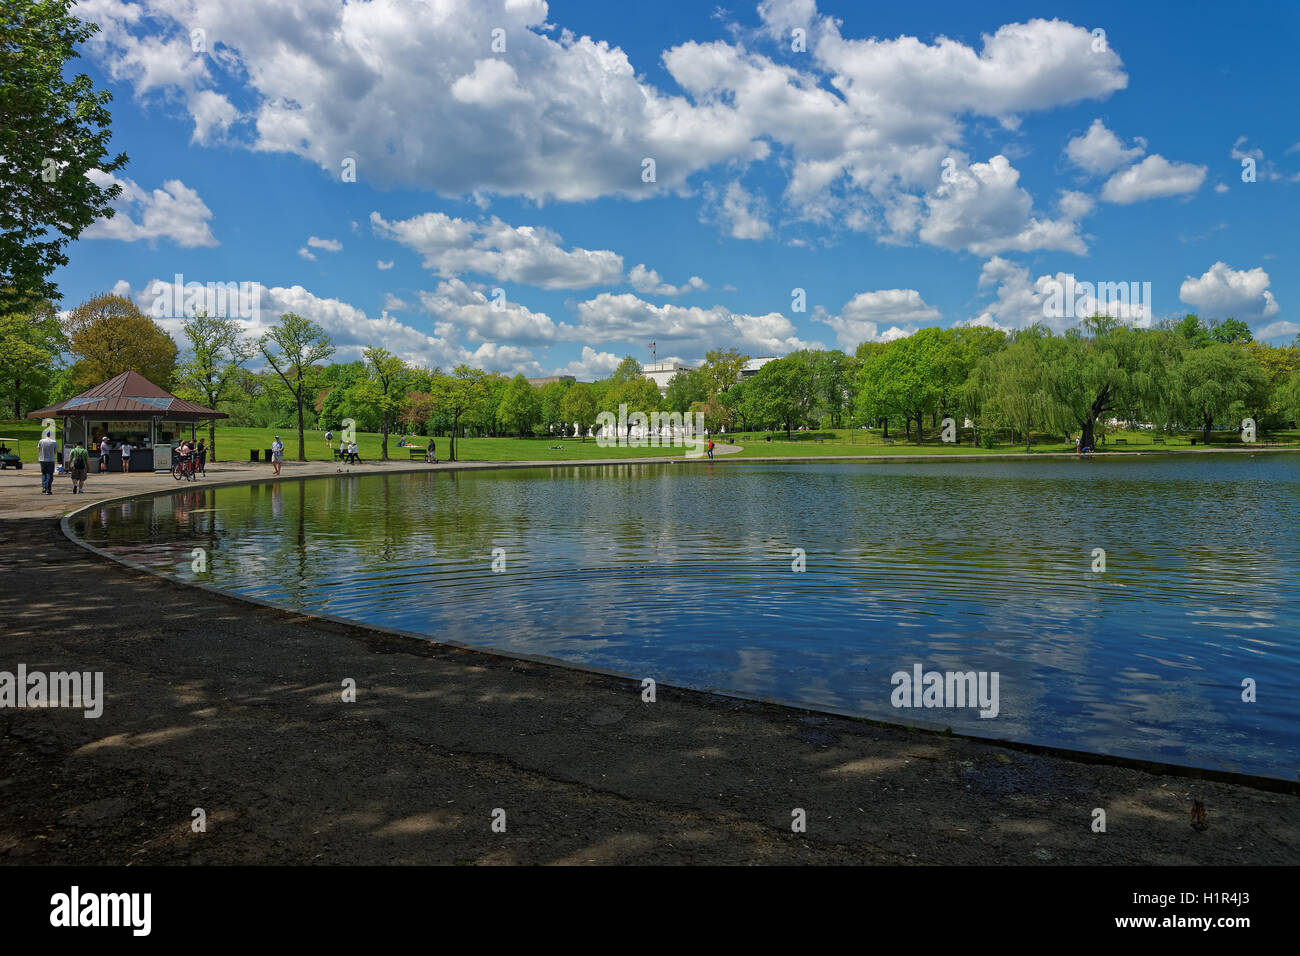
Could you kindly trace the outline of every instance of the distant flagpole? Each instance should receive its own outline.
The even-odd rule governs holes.
[[[652,355],[652,364],[656,364],[656,345],[655,341],[650,343],[650,348]]]

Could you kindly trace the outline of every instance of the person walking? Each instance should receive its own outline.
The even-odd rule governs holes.
[[[281,471],[284,446],[280,438],[277,434],[271,447],[274,475],[279,476]]]
[[[79,439],[69,457],[69,464],[73,487],[73,493],[84,493],[84,485],[87,477],[88,461],[88,451]]]
[[[431,436],[427,448],[427,461],[433,463],[437,463],[436,454],[436,443]]]
[[[338,461],[346,461],[347,451],[347,444],[346,440],[341,438],[338,453]]]
[[[707,455],[710,461],[715,456],[713,455],[714,449],[714,443],[712,439],[710,439],[707,444]]]
[[[358,447],[355,440],[348,445],[348,459],[349,463],[359,463],[358,451]]]
[[[108,462],[110,449],[108,436],[106,434],[102,439],[99,448],[98,472],[103,473],[108,470]]]
[[[125,475],[129,472],[132,447],[128,438],[123,440],[121,448],[122,464],[122,470]]]
[[[328,447],[332,447],[332,441],[333,437],[332,430],[327,430],[325,434],[325,439]]]
[[[1075,438],[1076,457],[1080,457],[1081,447],[1081,436]]]
[[[57,443],[55,439],[47,434],[44,434],[37,444],[38,453],[37,457],[41,472],[41,493],[52,495],[55,466],[57,459]]]

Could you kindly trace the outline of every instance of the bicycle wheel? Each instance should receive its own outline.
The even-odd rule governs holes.
[[[174,464],[169,471],[171,475],[175,480],[180,481],[182,477],[181,472],[179,466]]]

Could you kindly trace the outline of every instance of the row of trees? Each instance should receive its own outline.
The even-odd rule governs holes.
[[[1132,328],[1106,316],[1095,316],[1061,335],[1038,325],[1009,334],[984,327],[928,328],[889,343],[863,342],[851,358],[837,352],[798,352],[764,366],[757,375],[729,390],[723,399],[742,428],[838,424],[843,420],[904,429],[907,437],[920,443],[928,420],[932,429],[943,416],[973,423],[973,439],[991,441],[994,431],[1008,427],[1028,445],[1033,431],[1080,436],[1084,445],[1093,445],[1099,425],[1112,420],[1162,429],[1200,428],[1207,440],[1212,427],[1252,417],[1263,427],[1277,427],[1300,413],[1300,337],[1291,347],[1277,348],[1253,342],[1248,327],[1233,320],[1211,326],[1193,315],[1149,329]]]
[[[755,375],[741,379],[747,357],[734,349],[711,350],[700,368],[675,374],[663,396],[630,356],[610,375],[590,384],[561,380],[534,387],[527,380],[463,366],[447,371],[412,366],[380,347],[367,348],[358,362],[330,363],[336,347],[318,324],[287,313],[261,339],[248,338],[238,321],[198,314],[183,323],[184,349],[128,299],[107,294],[88,300],[61,321],[49,301],[0,317],[0,402],[15,418],[132,368],[181,395],[227,413],[233,425],[298,429],[300,457],[305,430],[313,426],[337,429],[346,418],[382,435],[384,457],[393,432],[448,435],[455,436],[556,434],[593,428],[599,414],[626,404],[631,411],[701,413],[711,431],[867,425],[901,429],[917,442],[945,416],[973,423],[975,441],[1007,427],[1028,444],[1031,433],[1078,434],[1091,445],[1099,424],[1111,420],[1204,430],[1250,415],[1267,429],[1295,417],[1300,406],[1300,344],[1279,348],[1254,343],[1244,322],[1205,323],[1193,314],[1153,329],[1136,329],[1099,315],[1060,335],[1038,325],[1009,334],[983,327],[929,328],[888,343],[864,342],[853,352],[804,350],[767,362]]]

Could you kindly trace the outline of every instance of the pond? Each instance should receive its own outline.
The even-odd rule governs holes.
[[[740,462],[570,467],[329,477],[185,491],[93,509],[76,519],[74,530],[94,545],[174,575],[284,605],[512,653],[542,655],[661,682],[966,733],[1294,780],[1300,770],[1300,617],[1295,596],[1300,573],[1300,455],[1264,453],[1073,460],[774,464]],[[954,697],[952,675],[979,675],[981,689],[998,691],[995,708]],[[193,570],[193,548],[206,551],[207,571]]]

